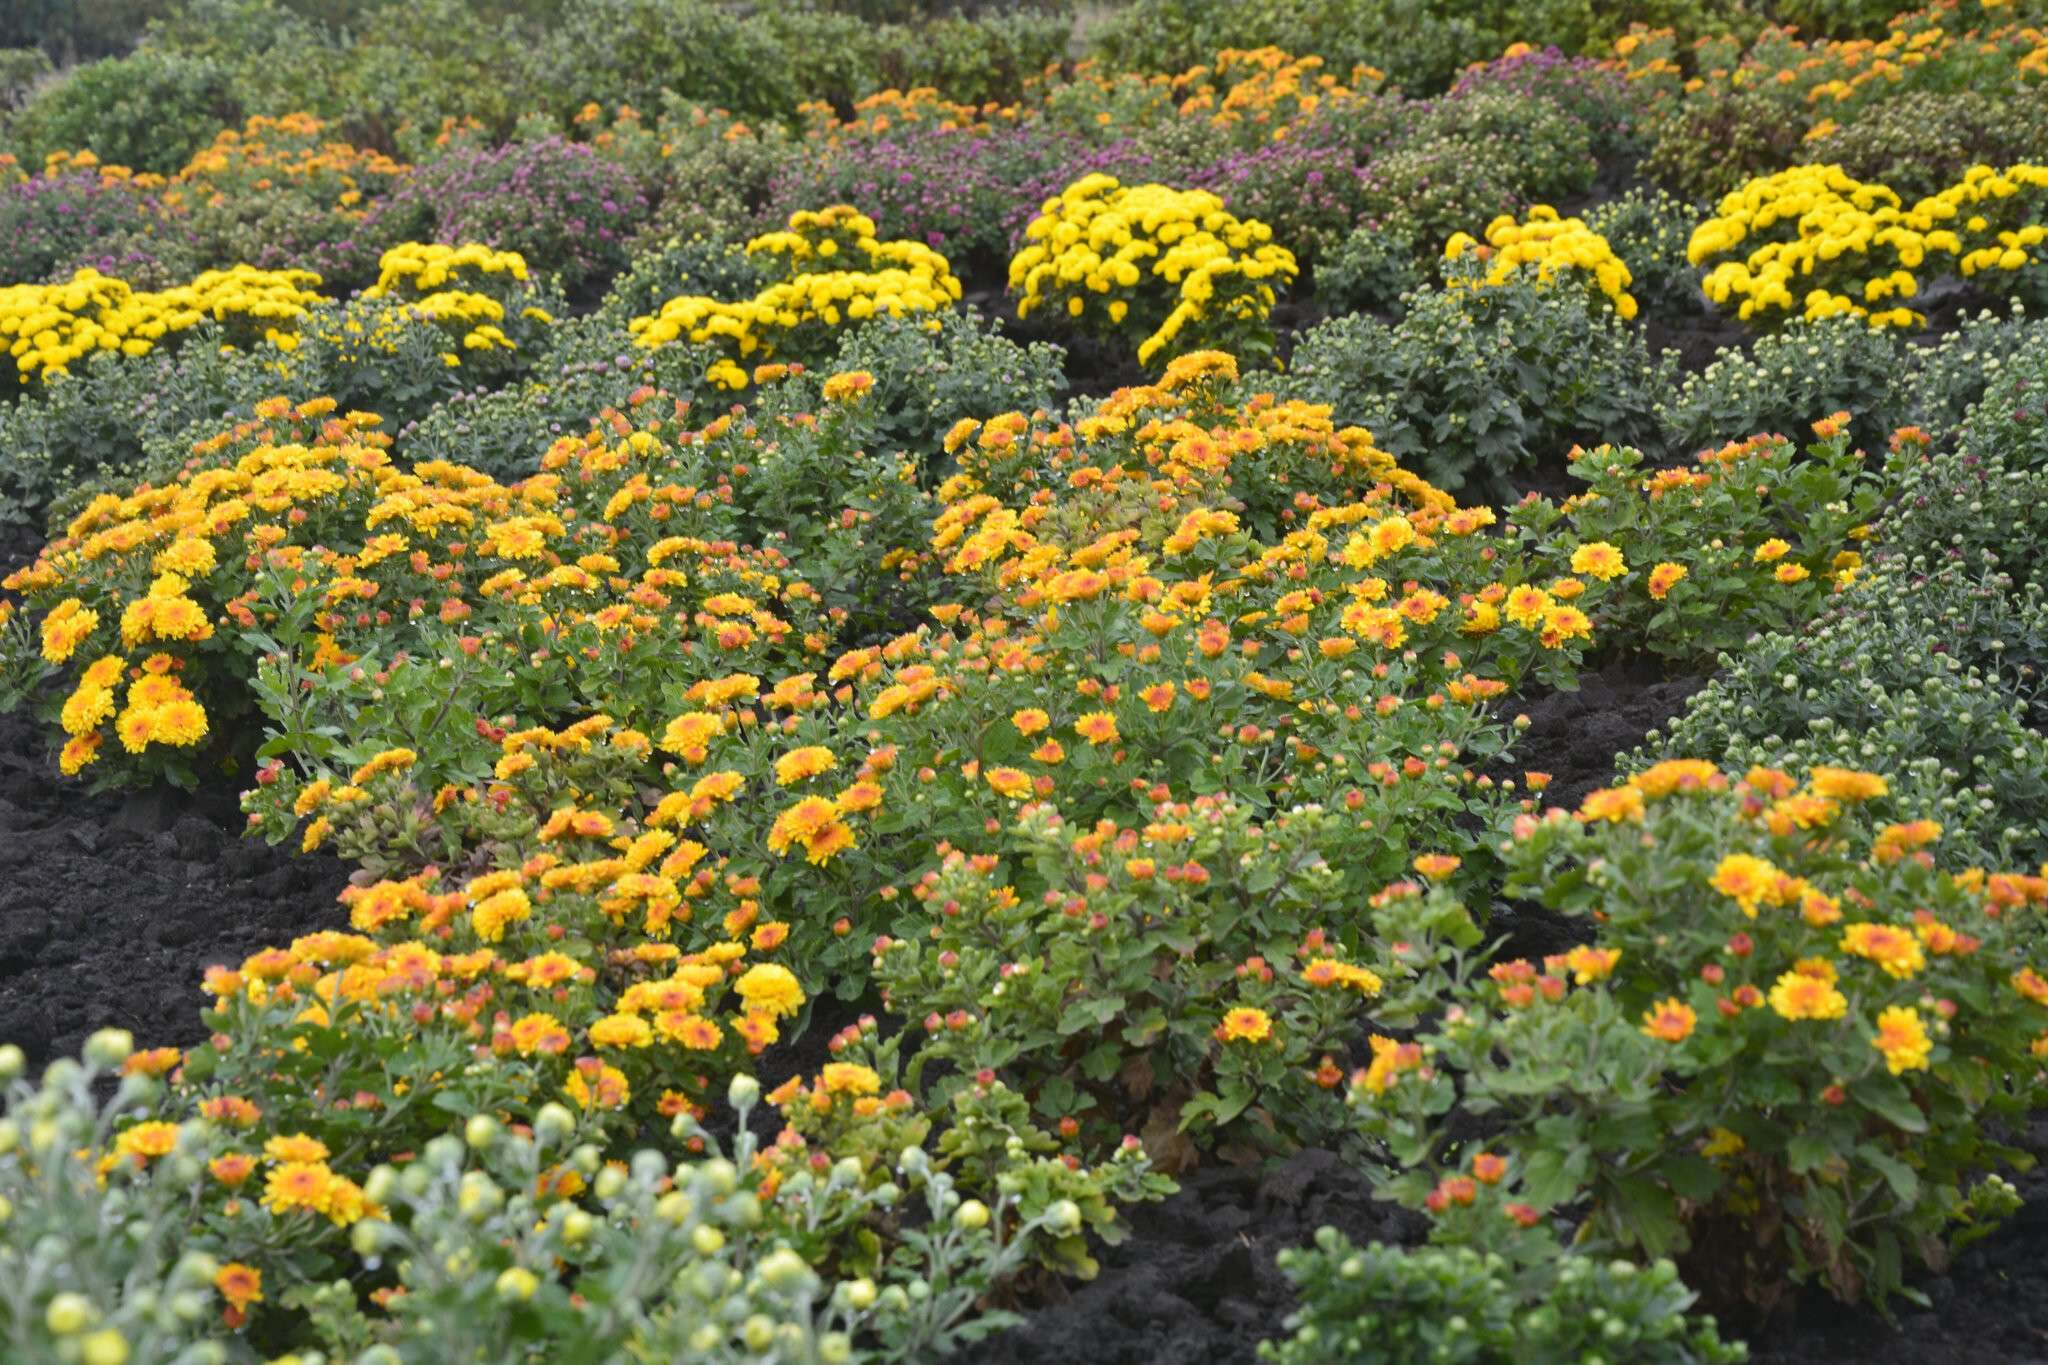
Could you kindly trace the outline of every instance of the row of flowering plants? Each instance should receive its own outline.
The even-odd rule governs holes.
[[[889,1198],[898,1152],[924,1145],[985,1209],[965,1221],[1024,1238],[1028,1257],[1087,1274],[1085,1231],[1114,1236],[1117,1202],[1160,1192],[1139,1133],[1181,1167],[1226,1144],[1283,1145],[1339,1129],[1342,1038],[1366,1011],[1410,1016],[1438,970],[1331,912],[1403,872],[1423,827],[1506,808],[1509,792],[1475,772],[1511,735],[1486,704],[1524,675],[1567,680],[1591,625],[1566,602],[1506,623],[1486,607],[1511,591],[1484,513],[1462,510],[1317,410],[1240,392],[1229,357],[1198,356],[1074,428],[1010,414],[953,433],[960,472],[934,496],[899,459],[860,455],[865,375],[835,376],[816,411],[778,408],[770,372],[758,404],[699,425],[652,396],[546,451],[538,474],[511,486],[445,462],[404,468],[371,420],[277,400],[200,448],[173,483],[100,500],[9,585],[43,609],[8,665],[45,681],[67,768],[126,784],[256,762],[251,825],[358,863],[339,926],[209,972],[208,1045],[133,1054],[140,1081],[82,1145],[116,1177],[206,1169],[181,1239],[236,1269],[231,1331],[384,1333],[399,1284],[366,1328],[319,1288],[336,1274],[376,1277],[386,1233],[342,1234],[402,1205],[377,1164],[419,1162],[452,1125],[531,1125],[548,1105],[600,1153],[673,1122],[688,1154],[727,1088],[806,1026],[820,990],[855,997],[872,974],[907,1033],[857,1025],[833,1041],[838,1060],[773,1091],[786,1130],[749,1168],[767,1202],[833,1171],[844,1199]],[[808,1266],[873,1274],[877,1252],[853,1213],[802,1212]],[[944,595],[922,627],[849,650],[883,587]],[[945,939],[964,906],[1030,908],[1006,942]],[[603,1174],[571,1164],[542,1183],[571,1202]],[[1478,941],[1470,921],[1444,926],[1450,956]],[[523,1273],[501,1278],[504,1298],[539,1292]]]
[[[629,1349],[915,1356],[997,1323],[976,1305],[1032,1266],[1086,1276],[1128,1202],[1161,1196],[1188,1167],[1333,1142],[1410,1166],[1396,1192],[1464,1209],[1447,1109],[1530,1111],[1493,1160],[1516,1162],[1514,1219],[1573,1214],[1618,1250],[1706,1249],[1747,1198],[1799,1200],[1783,1257],[1758,1260],[1758,1285],[1821,1266],[1838,1293],[1883,1295],[1959,1216],[1989,1220],[1998,1200],[1962,1186],[1999,1154],[1958,1117],[2025,1101],[2036,988],[2018,939],[1980,921],[2040,898],[2039,879],[1980,876],[1897,889],[1935,835],[1899,825],[1851,856],[1865,774],[1751,775],[1739,801],[1707,764],[1653,770],[1568,816],[1541,812],[1542,774],[1511,781],[1513,691],[1565,687],[1612,634],[1714,647],[1731,620],[1767,621],[1850,579],[1871,493],[1831,418],[1803,463],[1784,440],[1731,445],[1690,470],[1645,476],[1629,453],[1593,452],[1596,490],[1563,506],[1461,507],[1319,407],[1262,393],[1225,353],[1198,352],[1066,419],[1016,412],[960,420],[929,459],[877,453],[872,374],[757,366],[752,404],[704,415],[649,389],[536,454],[537,472],[511,483],[441,459],[412,465],[371,417],[277,398],[203,443],[172,481],[98,499],[7,586],[31,605],[5,628],[8,689],[45,705],[67,769],[115,786],[251,771],[250,829],[354,864],[335,926],[207,973],[206,1044],[138,1051],[118,1037],[10,1100],[0,1194],[53,1228],[108,1190],[141,1190],[153,1260],[100,1245],[76,1272],[37,1262],[21,1339],[155,1350],[113,1283],[155,1275],[199,1305],[147,1330],[360,1352],[407,1341],[448,1313],[477,1339],[621,1342]],[[1714,1156],[1668,1151],[1662,1136],[1724,1128],[1775,1160],[1776,1091],[1755,1115],[1721,1092],[1741,1050],[1705,1051],[1714,1016],[1823,977],[1886,1046],[1835,1029],[1818,1067],[1857,1115],[1945,1135],[1914,1150],[1866,1136],[1900,1231],[1833,1216],[1805,1147],[1712,1205]],[[1733,915],[1834,904],[1841,947],[1686,921],[1686,945],[1615,896],[1698,898],[1693,828],[1732,858],[1709,873]],[[1555,964],[1486,967],[1484,908],[1500,886],[1595,915],[1609,937]],[[1896,1077],[1946,1063],[1944,1024],[1981,1017],[2032,1029],[1938,1105]],[[1580,1091],[1535,1049],[1498,1054],[1470,1029],[1598,1027]],[[792,1069],[787,1046],[845,1005],[878,1003],[830,1036],[826,1064]],[[487,262],[417,257],[409,289]],[[744,1121],[758,1101],[780,1115],[774,1140],[756,1148]],[[672,1229],[642,1258],[621,1239],[649,1217]],[[1874,990],[1926,970],[1937,997]],[[1552,1117],[1602,1105],[1580,1142]],[[1996,969],[2002,995],[1941,974]],[[1903,941],[1921,955],[1904,974],[1877,958]],[[94,1077],[117,1064],[130,1078],[109,1102]]]

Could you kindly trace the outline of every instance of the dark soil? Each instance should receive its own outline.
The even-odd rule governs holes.
[[[1273,1259],[1279,1250],[1308,1242],[1320,1226],[1335,1225],[1358,1243],[1419,1241],[1425,1228],[1420,1214],[1373,1200],[1365,1173],[1328,1151],[1307,1150],[1269,1171],[1227,1166],[1204,1168],[1181,1178],[1181,1191],[1163,1202],[1129,1210],[1130,1238],[1120,1246],[1099,1249],[1102,1272],[1063,1302],[1033,1308],[1023,1324],[959,1353],[952,1365],[1152,1365],[1227,1365],[1252,1360],[1259,1340],[1278,1335],[1281,1308],[1293,1295]]]
[[[1526,771],[1548,773],[1552,779],[1539,798],[1544,805],[1576,808],[1586,794],[1613,781],[1616,756],[1635,748],[1650,730],[1661,728],[1682,711],[1687,699],[1707,683],[1705,676],[1669,677],[1651,660],[1627,660],[1582,673],[1577,691],[1541,693],[1502,704],[1509,715],[1527,715],[1529,722],[1503,769],[1490,775],[1520,781]]]
[[[347,880],[340,862],[242,838],[233,790],[152,794],[127,800],[88,795],[79,783],[60,778],[42,726],[28,713],[0,714],[0,1040],[21,1045],[33,1066],[76,1051],[90,1031],[112,1025],[132,1030],[140,1046],[190,1045],[204,1038],[200,977],[211,963],[237,964],[250,953],[312,931],[346,924],[335,898]]]

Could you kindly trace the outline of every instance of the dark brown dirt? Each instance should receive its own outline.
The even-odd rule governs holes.
[[[43,728],[26,711],[0,715],[0,1040],[20,1045],[34,1065],[74,1052],[87,1034],[106,1025],[130,1029],[142,1046],[189,1045],[202,1039],[200,976],[210,963],[238,963],[246,954],[346,920],[335,900],[347,877],[339,861],[241,838],[233,790],[151,794],[127,800],[90,796],[79,783],[60,778]]]

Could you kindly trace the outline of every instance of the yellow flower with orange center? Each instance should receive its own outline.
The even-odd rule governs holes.
[[[1580,545],[1571,553],[1570,566],[1573,573],[1587,575],[1605,582],[1624,574],[1627,570],[1625,558],[1618,547],[1603,541],[1592,541]]]
[[[1729,854],[1720,860],[1710,880],[1712,888],[1734,900],[1747,918],[1755,918],[1760,904],[1774,902],[1785,875],[1767,860],[1747,854]]]
[[[778,758],[775,765],[777,785],[789,786],[827,772],[836,766],[837,760],[831,750],[824,746],[813,745],[794,749]]]
[[[1013,767],[997,767],[984,771],[984,779],[998,794],[1010,799],[1020,799],[1030,794],[1033,782],[1028,774]]]
[[[238,1311],[246,1311],[250,1305],[264,1300],[261,1290],[262,1278],[260,1270],[239,1262],[228,1262],[219,1267],[214,1278],[215,1287],[231,1307]]]
[[[1909,931],[1891,926],[1871,923],[1853,923],[1844,927],[1840,944],[1843,951],[1877,963],[1889,976],[1902,979],[1915,975],[1925,967],[1925,955],[1919,940]]]
[[[1889,792],[1888,782],[1883,776],[1868,772],[1818,765],[1810,771],[1809,782],[1812,789],[1819,796],[1837,801],[1861,802],[1886,796]]]
[[[1272,1021],[1265,1011],[1251,1007],[1238,1007],[1227,1011],[1216,1031],[1217,1038],[1227,1043],[1239,1041],[1257,1043],[1265,1041],[1272,1034]]]
[[[1120,737],[1115,715],[1106,711],[1091,711],[1077,718],[1074,727],[1077,733],[1089,743],[1098,746],[1113,743]]]
[[[1876,1032],[1870,1044],[1882,1054],[1891,1075],[1898,1075],[1907,1070],[1925,1070],[1930,1066],[1931,1041],[1916,1011],[1912,1008],[1895,1006],[1881,1011],[1876,1022]]]

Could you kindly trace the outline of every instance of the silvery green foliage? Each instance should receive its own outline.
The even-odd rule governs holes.
[[[1633,276],[1630,291],[1652,317],[1680,319],[1701,314],[1708,307],[1700,283],[1702,272],[1689,261],[1686,250],[1694,225],[1709,216],[1709,211],[1654,187],[1636,187],[1617,198],[1596,205],[1584,214],[1588,226],[1605,238]]]
[[[1887,472],[1898,488],[1895,510],[1885,523],[1883,539],[1895,552],[1932,568],[1958,564],[1972,571],[1998,569],[2042,587],[2048,582],[2048,431],[2048,324],[2032,323],[1988,338],[2003,344],[1966,347],[1983,385],[1950,437],[1935,430],[1932,446],[1904,445],[1893,453]]]
[[[1656,415],[1672,454],[1683,456],[1766,431],[1803,439],[1812,422],[1842,410],[1851,413],[1853,441],[1866,449],[1877,449],[1906,415],[1896,387],[1902,345],[1890,332],[1871,328],[1860,319],[1845,315],[1813,322],[1793,321],[1781,330],[1758,337],[1747,350],[1727,346],[1704,369],[1687,377],[1670,399],[1657,404]]]
[[[1318,1231],[1313,1246],[1281,1251],[1277,1262],[1301,1293],[1302,1305],[1285,1320],[1291,1335],[1261,1343],[1260,1358],[1276,1365],[1422,1365],[1426,1362],[1639,1362],[1643,1365],[1703,1365],[1747,1359],[1745,1347],[1720,1340],[1713,1318],[1687,1315],[1695,1299],[1668,1259],[1643,1267],[1624,1260],[1605,1261],[1561,1249],[1519,1265],[1509,1257],[1464,1246],[1389,1247],[1378,1242],[1359,1249],[1331,1227]]]
[[[174,1150],[150,1163],[102,1170],[96,1154],[107,1151],[119,1122],[148,1108],[163,1086],[145,1075],[119,1075],[133,1043],[126,1031],[108,1029],[89,1038],[82,1061],[64,1057],[50,1064],[37,1084],[20,1078],[24,1060],[18,1047],[0,1047],[0,1081],[5,1081],[5,1117],[0,1119],[0,1358],[24,1361],[134,1360],[206,1365],[251,1358],[237,1343],[214,1339],[221,1320],[216,1258],[193,1243],[189,1205],[213,1148],[203,1120],[181,1127]]]
[[[530,1129],[508,1129],[484,1115],[433,1141],[406,1168],[378,1167],[364,1188],[390,1216],[357,1224],[351,1238],[366,1277],[394,1273],[406,1292],[391,1301],[389,1319],[365,1316],[348,1279],[296,1294],[334,1359],[379,1365],[464,1359],[579,1365],[630,1359],[835,1365],[932,1359],[1017,1320],[1011,1314],[977,1309],[994,1280],[1024,1265],[1040,1232],[1066,1235],[1081,1217],[1070,1201],[1023,1220],[1006,1197],[993,1209],[962,1195],[921,1148],[906,1148],[880,1183],[856,1156],[785,1181],[778,1194],[763,1188],[746,1119],[760,1088],[744,1075],[731,1088],[740,1128],[729,1160],[688,1117],[677,1120],[675,1136],[705,1142],[708,1155],[676,1159],[649,1147],[623,1165],[603,1163],[596,1145],[579,1144],[576,1118],[560,1105],[543,1105]],[[890,1257],[865,1267],[822,1268],[822,1250],[834,1234],[868,1219],[897,1216],[916,1225]]]
[[[1665,731],[1654,731],[1621,765],[1628,772],[1670,757],[1707,757],[1732,770],[1760,763],[1799,775],[1818,763],[1890,773],[1892,792],[1877,805],[1878,818],[1901,821],[1927,817],[1943,824],[1942,855],[1954,865],[2032,868],[2048,857],[2048,737],[2040,733],[2044,651],[2048,651],[2048,606],[2038,590],[2017,588],[2008,578],[1950,568],[1931,574],[1891,562],[1837,597],[1834,605],[1796,634],[1761,634],[1720,661],[1720,674]]]
[[[1652,395],[1669,387],[1676,357],[1652,358],[1641,334],[1588,289],[1543,286],[1528,271],[1497,286],[1422,288],[1404,296],[1405,315],[1391,326],[1365,314],[1334,318],[1302,336],[1277,387],[1284,396],[1330,405],[1338,425],[1357,424],[1372,431],[1377,445],[1437,485],[1470,501],[1482,496],[1512,496],[1516,477],[1544,464],[1562,465],[1573,444],[1645,444],[1653,437]]]

